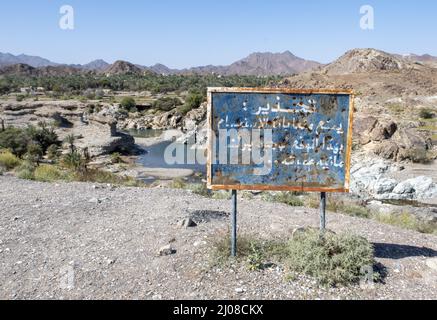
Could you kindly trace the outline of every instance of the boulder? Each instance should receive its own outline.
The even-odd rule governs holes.
[[[392,193],[400,195],[409,195],[414,193],[415,191],[415,190],[412,184],[408,181],[404,181],[400,183],[393,189]]]
[[[357,119],[354,124],[354,134],[359,137],[360,144],[364,145],[369,143],[373,141],[383,141],[391,138],[398,128],[397,124],[392,121],[383,121],[379,120],[372,116]]]
[[[381,178],[374,182],[369,191],[373,193],[374,194],[380,194],[391,193],[398,183],[395,179],[387,178]]]

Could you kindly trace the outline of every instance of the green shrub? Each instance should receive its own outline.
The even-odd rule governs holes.
[[[14,169],[16,167],[20,164],[20,160],[13,154],[9,151],[0,151],[0,167],[2,167],[8,170]]]
[[[200,92],[196,91],[192,91],[194,92],[190,92],[185,101],[185,104],[181,107],[179,111],[183,114],[185,114],[194,109],[195,109],[199,108],[201,104],[204,100],[204,97]]]
[[[29,180],[34,180],[34,175],[35,167],[31,162],[27,161],[23,161],[20,166],[16,168],[16,174],[18,178]]]
[[[17,103],[18,102],[22,102],[25,98],[25,96],[23,95],[17,95],[16,98]]]
[[[5,129],[5,130],[0,132],[0,147],[10,150],[15,156],[22,157],[27,151],[27,146],[30,141],[30,137],[27,134],[25,130],[17,128],[10,127]]]
[[[61,156],[61,152],[58,145],[53,144],[49,146],[47,150],[47,155],[48,159],[52,160],[56,160]]]
[[[182,105],[182,103],[180,99],[176,97],[163,97],[153,102],[152,107],[153,108],[162,111],[169,111],[181,105]]]
[[[62,160],[62,164],[67,168],[76,170],[80,168],[84,164],[84,160],[81,155],[78,151],[74,150],[74,151],[68,153],[63,156]]]
[[[181,178],[177,178],[173,179],[171,184],[170,187],[176,189],[183,189],[187,187],[187,185],[186,181]]]
[[[263,193],[262,198],[265,201],[283,203],[292,206],[304,206],[304,201],[299,197],[292,192],[274,192],[276,193],[266,192],[268,193]]]
[[[194,193],[205,197],[209,197],[210,196],[210,192],[207,188],[206,184],[205,183],[202,183],[198,184],[191,184],[186,187]]]
[[[41,145],[40,145],[33,142],[29,143],[27,147],[27,151],[25,155],[26,160],[35,163],[37,163],[37,165],[42,158],[44,154],[44,152],[41,146]]]
[[[433,111],[429,109],[424,108],[419,111],[419,117],[423,119],[432,119],[434,117],[434,113]]]
[[[243,234],[238,236],[237,255],[237,260],[247,262],[250,270],[260,270],[264,264],[264,262],[269,254],[266,249],[267,248],[266,243],[259,240],[252,236]],[[231,239],[228,231],[225,236],[220,236],[213,242],[212,259],[212,264],[220,266],[225,266],[231,263],[233,260],[231,256]]]
[[[432,234],[437,232],[437,223],[431,221],[427,222],[419,219],[413,214],[406,212],[400,213],[378,213],[373,215],[373,218],[382,223],[393,225],[401,228],[413,230],[423,233]]]
[[[132,112],[132,109],[135,108],[136,108],[136,102],[134,98],[130,97],[124,97],[121,102],[120,105],[122,108],[129,112]]]
[[[296,234],[288,243],[285,252],[284,262],[291,271],[307,274],[315,278],[320,284],[329,286],[344,285],[359,282],[364,267],[373,267],[374,263],[373,247],[367,240],[361,237],[350,235],[338,235],[327,232],[322,238],[319,232],[314,230],[308,230],[308,231]]]
[[[120,153],[116,152],[111,154],[111,163],[113,164],[117,164],[124,163],[123,159],[122,158]]]
[[[72,174],[72,179],[76,181],[86,182],[107,183],[117,185],[137,187],[141,187],[145,186],[145,184],[131,177],[121,177],[114,174],[110,172],[97,169],[89,169],[85,170],[75,171]]]
[[[230,192],[226,190],[219,190],[217,191],[213,191],[211,197],[216,200],[227,200],[231,199],[231,192]]]
[[[64,175],[59,169],[52,165],[43,165],[36,167],[36,168],[34,172],[34,179],[38,181],[49,182],[57,181],[60,180],[64,179]]]

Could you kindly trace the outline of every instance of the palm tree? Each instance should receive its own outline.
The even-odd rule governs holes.
[[[65,143],[69,144],[70,153],[73,153],[75,150],[75,146],[74,144],[76,140],[76,136],[75,138],[74,134],[70,134],[66,136],[64,140]]]

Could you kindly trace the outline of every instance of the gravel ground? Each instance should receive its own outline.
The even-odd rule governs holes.
[[[437,295],[437,271],[428,266],[431,258],[437,256],[437,237],[400,229],[373,221],[328,213],[328,227],[337,232],[351,231],[363,236],[375,244],[377,260],[387,268],[385,283],[367,287],[354,286],[345,288],[320,288],[310,279],[303,276],[289,281],[279,266],[262,271],[251,271],[243,264],[236,264],[228,268],[212,267],[210,255],[213,241],[228,232],[228,219],[225,213],[230,211],[230,201],[206,199],[183,190],[159,189],[121,188],[83,183],[69,183],[49,184],[21,180],[8,176],[0,176],[0,299],[361,299],[435,299]],[[254,200],[239,199],[239,232],[270,238],[287,236],[293,228],[318,225],[318,210],[291,207]],[[193,228],[178,227],[178,221],[197,210],[206,210],[211,219]],[[177,252],[167,256],[159,256],[158,249],[170,243]]]

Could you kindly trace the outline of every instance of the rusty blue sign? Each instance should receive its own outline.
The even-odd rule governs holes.
[[[333,192],[349,192],[349,183],[352,136],[353,96],[352,91],[330,90],[253,89],[243,88],[208,88],[208,107],[209,137],[207,170],[208,174],[208,187],[212,189],[243,190],[281,190]]]

